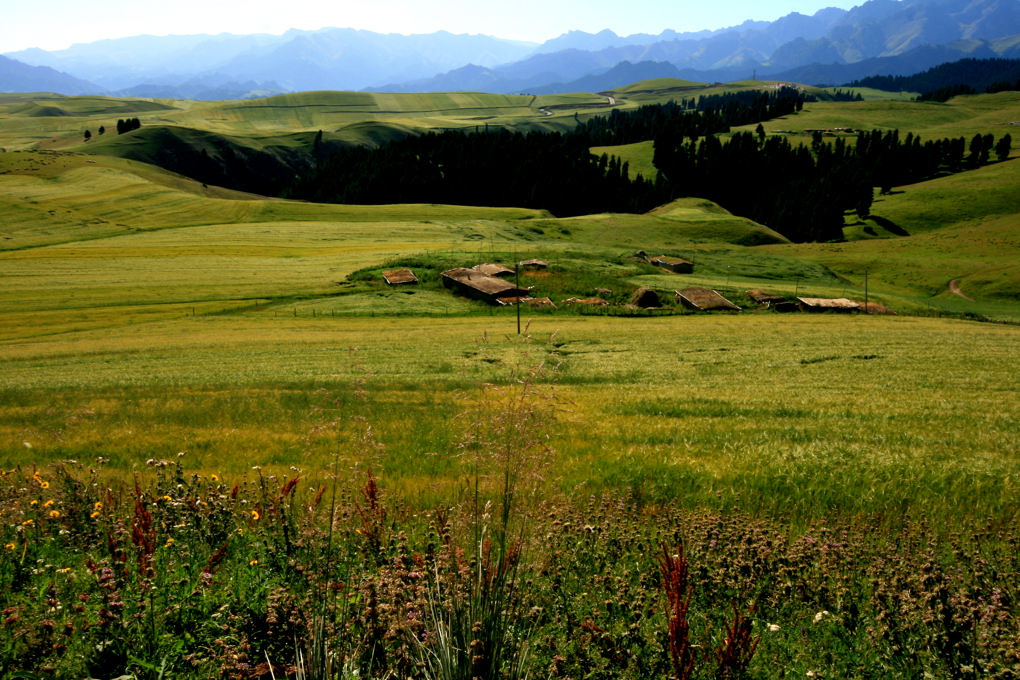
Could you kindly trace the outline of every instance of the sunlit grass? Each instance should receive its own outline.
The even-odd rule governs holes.
[[[506,380],[515,364],[543,361],[558,368],[552,388],[558,408],[546,416],[556,422],[551,484],[564,490],[630,489],[645,496],[699,505],[737,504],[755,512],[810,517],[833,513],[886,513],[892,508],[946,517],[1011,514],[1019,506],[1014,480],[1020,468],[1019,378],[1004,369],[1020,350],[1016,328],[929,319],[755,316],[638,319],[526,317],[528,342],[517,340],[512,312],[471,318],[393,319],[270,316],[266,311],[240,316],[203,317],[125,328],[115,338],[98,331],[3,345],[4,379],[1,459],[6,466],[24,458],[26,440],[36,461],[106,456],[128,470],[150,457],[185,452],[199,468],[239,473],[254,464],[322,470],[335,446],[334,432],[367,423],[385,449],[377,463],[390,484],[414,497],[445,481],[429,455],[452,448],[450,421],[467,395],[488,382]]]

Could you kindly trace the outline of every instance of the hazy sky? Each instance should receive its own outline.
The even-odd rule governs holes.
[[[30,47],[62,49],[76,43],[123,36],[213,33],[281,33],[289,28],[314,29],[329,27],[355,28],[385,33],[428,33],[443,29],[455,33],[480,33],[504,38],[541,42],[573,29],[594,32],[608,28],[619,34],[658,33],[667,28],[682,31],[723,28],[749,20],[773,20],[794,11],[809,14],[829,5],[848,9],[864,0],[559,0],[514,0],[493,3],[475,0],[440,0],[437,4],[415,0],[227,0],[175,0],[163,3],[134,0],[0,0],[0,54]]]

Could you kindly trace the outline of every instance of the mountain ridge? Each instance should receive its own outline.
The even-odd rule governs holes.
[[[243,35],[141,36],[79,44],[57,52],[31,49],[5,55],[31,66],[48,67],[97,86],[89,93],[175,98],[252,97],[267,93],[331,89],[387,92],[484,90],[496,93],[570,91],[559,89],[586,82],[598,83],[605,74],[624,64],[670,64],[680,77],[712,81],[765,77],[791,79],[810,84],[834,84],[872,75],[901,75],[964,57],[1014,57],[1020,49],[1020,0],[869,0],[848,10],[828,6],[809,16],[794,11],[774,21],[747,21],[732,27],[683,33],[667,28],[660,33],[619,36],[608,28],[596,33],[569,31],[540,45],[479,35],[455,34],[443,31],[412,35],[386,34],[347,28],[326,28],[313,31],[292,29],[280,35],[259,34]],[[13,88],[0,77],[0,90]]]

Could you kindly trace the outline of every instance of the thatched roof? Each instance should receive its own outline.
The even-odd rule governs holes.
[[[768,305],[773,304],[777,304],[786,301],[784,297],[778,295],[772,294],[760,289],[747,290],[745,293],[750,300],[756,303]]]
[[[484,263],[474,266],[472,269],[487,275],[496,277],[509,276],[514,274],[515,270],[499,264],[493,263]]]
[[[855,311],[861,309],[861,304],[857,302],[844,298],[817,298],[797,297],[798,301],[807,309],[814,310]]]
[[[630,299],[629,304],[643,308],[657,308],[663,306],[658,294],[650,288],[645,287],[641,287],[634,292]]]
[[[459,289],[466,293],[494,302],[497,297],[512,297],[527,296],[529,293],[528,289],[518,287],[504,280],[485,274],[473,269],[461,268],[456,268],[443,272],[441,276],[444,286]]]
[[[740,311],[739,307],[714,290],[701,287],[691,287],[676,291],[675,293],[682,303],[691,308],[700,311],[705,311],[719,309]]]
[[[410,269],[406,268],[390,270],[383,272],[383,277],[387,284],[391,285],[414,284],[420,283],[418,279]]]
[[[660,255],[648,259],[651,264],[677,272],[688,272],[693,271],[693,263],[684,259],[665,255]]]

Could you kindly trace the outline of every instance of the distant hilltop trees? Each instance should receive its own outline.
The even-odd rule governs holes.
[[[1020,90],[1020,59],[976,59],[970,58],[940,65],[917,74],[906,76],[873,76],[850,82],[849,87],[868,87],[892,92],[907,91],[920,92],[919,100],[943,102],[958,95]]]
[[[132,119],[118,120],[116,125],[117,133],[122,134],[137,129],[141,127],[141,121],[137,118],[130,118]]]

